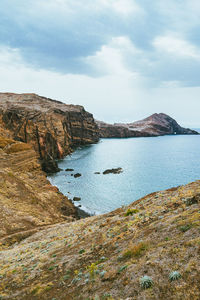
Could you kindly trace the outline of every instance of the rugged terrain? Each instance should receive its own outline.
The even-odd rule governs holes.
[[[200,274],[199,266],[200,244],[200,180],[190,184],[165,191],[150,194],[127,207],[123,207],[105,215],[96,216],[70,223],[63,223],[50,226],[11,246],[1,245],[0,260],[0,299],[17,299],[21,300],[48,299],[64,300],[73,299],[124,299],[163,300],[167,299],[180,300],[200,300]],[[140,279],[145,275],[151,277],[153,283],[151,288],[145,289],[140,285]],[[178,271],[181,277],[173,281],[168,280],[172,271]]]
[[[72,105],[67,105],[55,100],[53,100],[33,94],[24,94],[0,93],[0,127],[7,129],[9,137],[32,145],[38,154],[44,171],[49,172],[58,170],[58,168],[55,160],[63,157],[71,152],[74,147],[85,144],[98,142],[99,138],[99,131],[91,113],[86,112],[82,106]]]
[[[181,127],[174,119],[167,115],[162,113],[154,114],[149,117],[142,120],[131,123],[126,123],[128,124],[122,123],[108,124],[100,121],[96,121],[100,131],[100,136],[105,138],[118,137],[139,137],[158,136],[176,134],[199,134],[194,130],[189,129]]]
[[[36,152],[32,149],[31,145],[9,139],[1,136],[3,134],[3,130],[1,128],[0,138],[0,237],[5,244],[11,244],[29,235],[47,225],[64,221],[71,221],[77,217],[76,209],[68,199],[59,192],[57,188],[52,186],[46,178],[46,174],[41,169]]]
[[[55,160],[72,151],[74,146],[98,141],[98,129],[91,114],[87,113],[82,107],[64,104],[32,94],[19,95],[13,94],[1,94],[0,99],[0,299],[27,300],[37,299],[64,300],[85,299],[96,300],[110,299],[145,300],[165,299],[182,300],[196,300],[200,298],[200,274],[199,266],[200,244],[200,181],[172,189],[151,194],[131,204],[104,215],[78,220],[76,209],[70,201],[58,191],[56,187],[51,186],[41,168],[48,171],[56,168]],[[151,287],[145,290],[140,284],[140,279],[145,275],[151,277]],[[169,281],[169,276],[175,270],[180,275],[173,281]]]

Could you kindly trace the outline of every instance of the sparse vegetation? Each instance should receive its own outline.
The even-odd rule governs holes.
[[[32,149],[31,145],[24,143],[13,143],[15,144],[11,144],[6,150],[6,153],[10,154],[22,151],[24,151]]]
[[[173,281],[177,280],[181,278],[181,274],[177,271],[172,271],[169,276],[169,280],[172,281]]]
[[[153,286],[153,282],[152,278],[146,275],[140,278],[140,285],[143,289],[147,289],[152,287]]]
[[[22,300],[35,298],[47,300],[55,298],[62,299],[69,291],[71,299],[79,299],[80,295],[85,299],[93,300],[96,294],[100,300],[107,299],[120,299],[145,297],[149,300],[171,298],[173,288],[173,298],[199,299],[198,270],[199,228],[200,222],[198,205],[186,205],[185,198],[194,196],[198,199],[200,192],[200,182],[196,182],[180,188],[149,195],[134,203],[134,212],[125,217],[128,207],[123,207],[113,212],[100,216],[96,216],[72,222],[73,218],[67,219],[61,224],[59,219],[55,219],[57,224],[45,227],[47,224],[51,224],[54,213],[59,216],[59,210],[56,210],[63,198],[62,194],[48,188],[46,179],[36,169],[33,182],[30,170],[17,172],[10,165],[3,170],[4,181],[0,181],[0,191],[3,198],[3,203],[9,203],[12,209],[24,209],[20,220],[31,220],[31,230],[22,231],[0,241],[0,273],[0,295],[6,299],[12,298],[14,291],[17,300]],[[168,268],[182,270],[184,275],[182,281],[175,283],[181,277],[172,275],[174,279],[168,278]],[[18,229],[15,215],[9,216],[9,231]],[[16,156],[24,159],[26,152],[16,152]],[[19,200],[19,185],[23,201]],[[0,219],[5,218],[1,209],[0,214]],[[31,217],[25,218],[31,210]],[[37,184],[32,185],[37,178]],[[149,273],[152,277],[147,276]]]
[[[129,247],[126,251],[122,253],[122,259],[129,259],[133,257],[136,257],[137,258],[143,255],[146,250],[147,250],[149,245],[148,244],[147,242],[139,242],[138,244],[134,244]]]
[[[130,216],[131,214],[131,216],[139,212],[139,210],[137,209],[130,209],[130,208],[126,211],[125,216]]]
[[[186,224],[186,225],[179,227],[180,231],[185,232],[189,230],[190,228],[191,230],[192,225],[190,224]]]

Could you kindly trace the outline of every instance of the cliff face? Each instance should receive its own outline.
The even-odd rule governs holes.
[[[176,134],[199,134],[196,131],[186,128],[181,127],[174,119],[167,115],[162,113],[154,114],[149,117],[139,121],[131,123],[124,124],[124,123],[107,124],[103,122],[96,121],[100,131],[100,136],[105,138],[118,137],[139,137],[158,136]]]
[[[45,226],[64,221],[71,221],[77,217],[76,207],[64,196],[59,192],[57,188],[52,186],[46,178],[45,173],[41,170],[41,166],[38,162],[38,157],[31,145],[3,137],[2,134],[6,134],[8,133],[3,131],[1,127],[0,134],[0,239],[3,244],[11,244],[29,235]]]
[[[154,300],[175,299],[199,300],[199,253],[200,239],[199,235],[200,225],[200,213],[199,209],[200,197],[200,180],[188,185],[151,194],[125,207],[104,215],[96,216],[70,223],[56,224],[44,229],[11,247],[6,247],[2,245],[3,249],[0,253],[0,294],[3,299],[23,300],[34,299],[48,300],[54,298],[60,300],[88,299],[92,300],[97,299],[123,299],[138,300],[143,299]],[[149,276],[153,283],[151,288],[144,289],[140,284],[142,276]],[[169,275],[175,270],[180,274],[177,280],[169,281]]]
[[[46,98],[33,94],[22,94],[0,93],[0,126],[8,130],[8,135],[12,137],[15,140],[31,144],[38,154],[44,171],[49,172],[58,170],[55,160],[63,157],[71,152],[74,147],[90,143],[96,143],[99,139],[99,131],[91,113],[86,112],[82,106],[72,105],[67,105],[57,101]]]

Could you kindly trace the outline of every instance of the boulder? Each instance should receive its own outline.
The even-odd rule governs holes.
[[[82,199],[79,197],[73,197],[73,201],[80,201]]]
[[[77,173],[73,175],[75,177],[73,178],[77,178],[83,175],[79,173]]]
[[[103,173],[104,175],[108,174],[112,174],[110,173],[115,174],[119,174],[123,172],[123,169],[119,167],[120,168],[114,168],[105,170]]]

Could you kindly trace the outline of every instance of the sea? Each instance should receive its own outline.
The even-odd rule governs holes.
[[[80,147],[74,152],[62,160],[58,161],[59,166],[62,170],[55,174],[50,175],[48,178],[52,184],[58,187],[60,191],[70,199],[77,197],[81,197],[80,201],[74,202],[76,206],[89,213],[94,215],[106,213],[122,206],[127,205],[150,193],[189,183],[196,180],[200,180],[200,135],[169,135],[167,136],[156,137],[124,138],[102,139],[96,144]],[[103,171],[108,169],[121,167],[124,171],[119,174],[111,174],[103,175]],[[81,173],[80,177],[76,178],[72,175],[76,173]],[[64,171],[68,168],[74,169],[74,171]],[[99,171],[101,174],[94,174]]]

